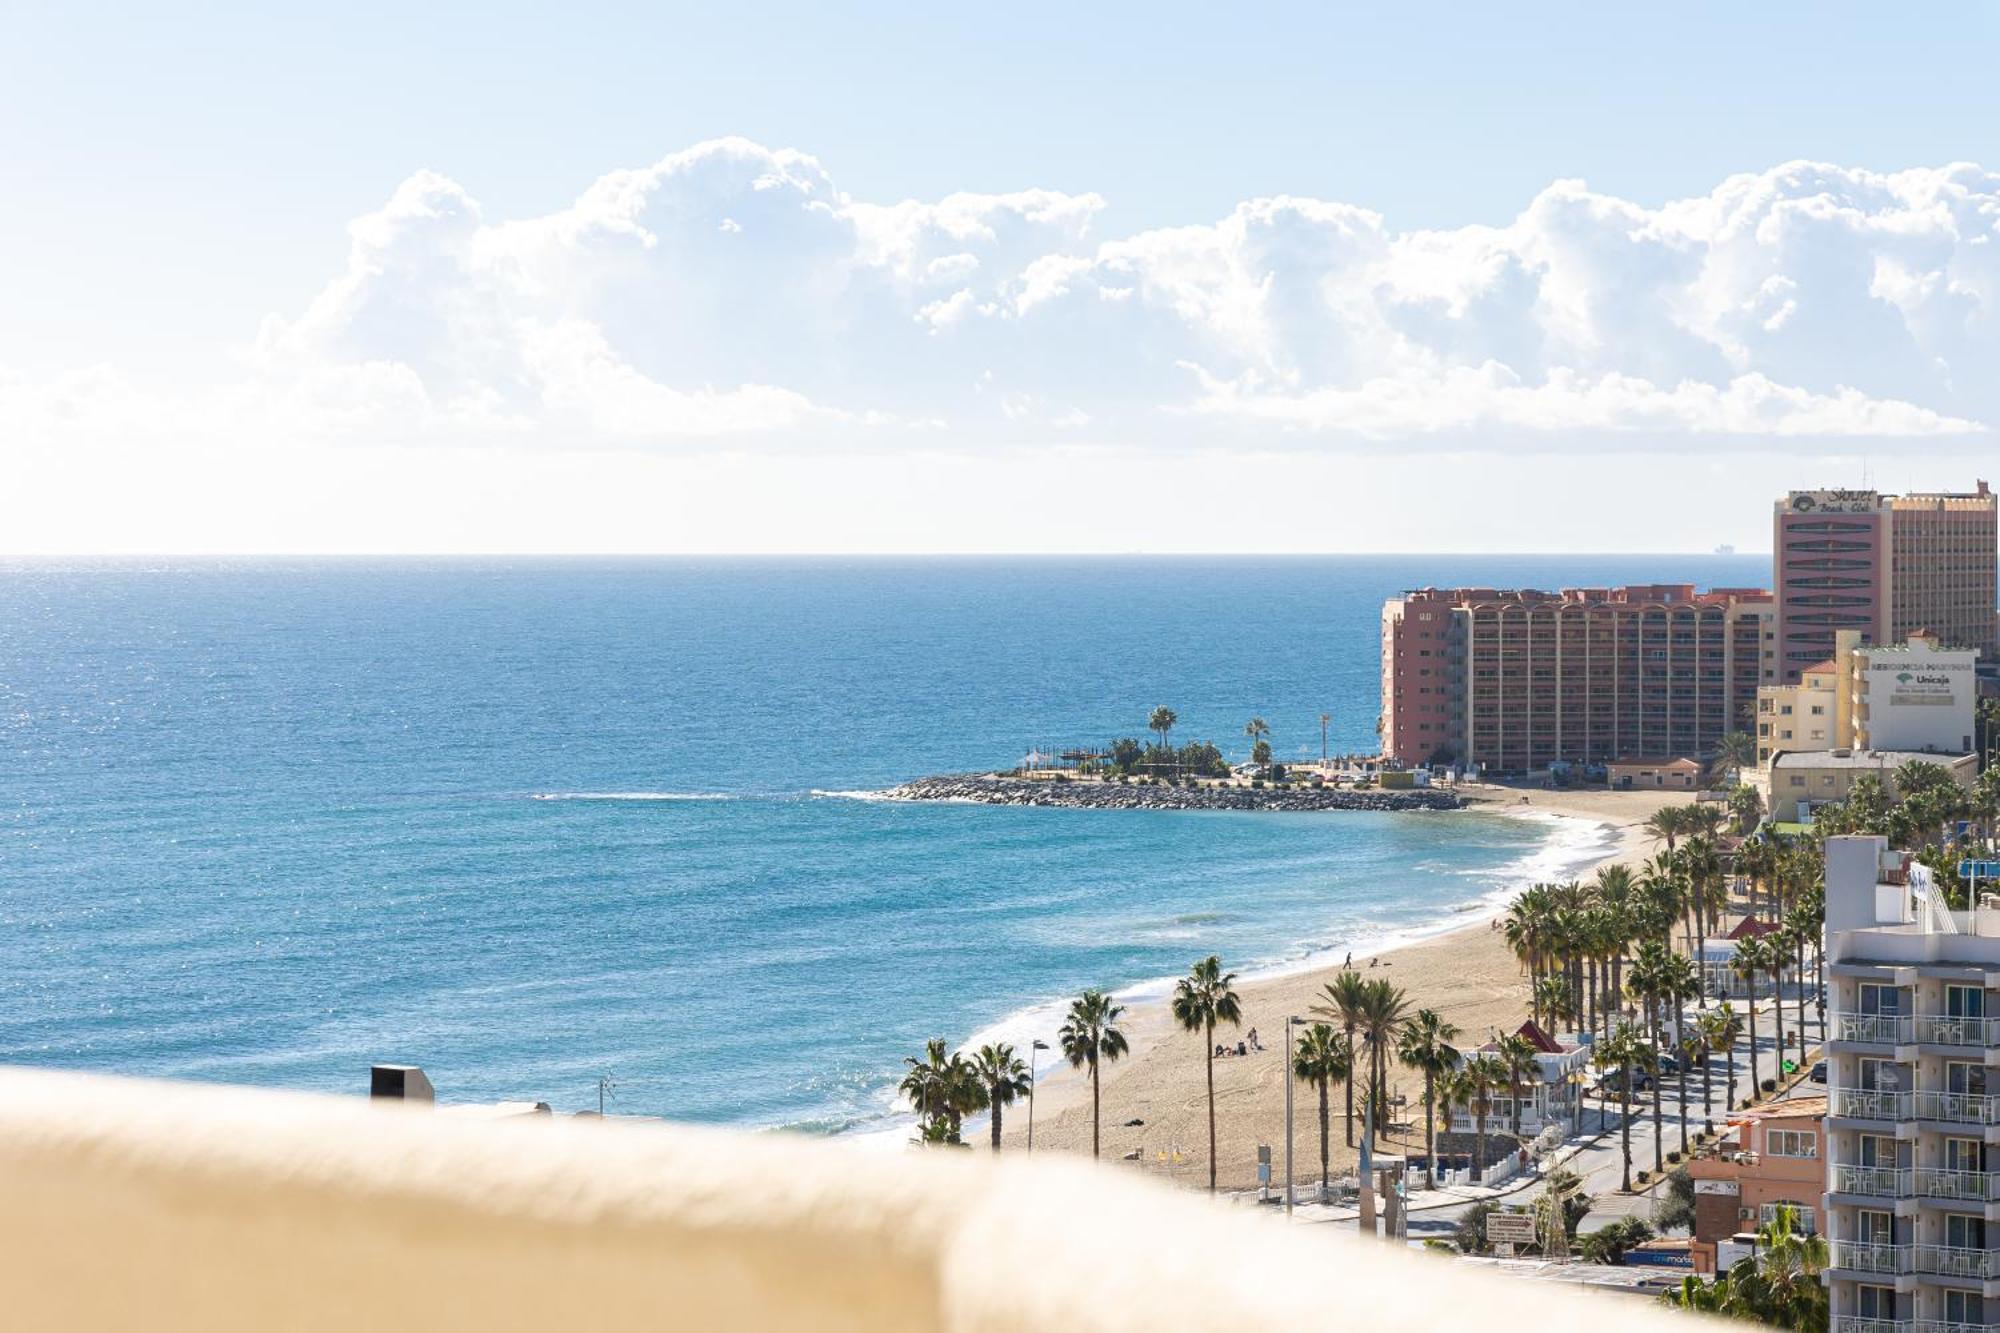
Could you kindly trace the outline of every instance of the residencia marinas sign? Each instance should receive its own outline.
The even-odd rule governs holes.
[[[1970,662],[1934,662],[1917,669],[1903,662],[1871,661],[1869,665],[1869,691],[1872,698],[1878,689],[1886,688],[1890,705],[1951,706],[1960,689],[1970,687],[1964,677],[1973,670]]]

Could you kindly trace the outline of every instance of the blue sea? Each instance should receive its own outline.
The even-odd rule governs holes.
[[[885,802],[875,794],[912,775],[1012,765],[1028,748],[1140,736],[1155,704],[1179,711],[1175,735],[1247,754],[1246,720],[1264,717],[1279,757],[1318,754],[1325,711],[1333,750],[1374,750],[1381,599],[1418,584],[1763,583],[1767,557],[1430,558],[899,560],[203,560],[12,562],[0,567],[0,1061],[360,1093],[373,1061],[421,1063],[445,1100],[540,1099],[580,1109],[608,1075],[617,1111],[837,1133],[893,1125],[896,1070],[929,1037],[1029,1031],[1060,997],[1094,985],[1141,997],[1210,951],[1245,973],[1412,936],[1596,851],[1600,829],[1487,814],[1268,814],[1073,811]]]

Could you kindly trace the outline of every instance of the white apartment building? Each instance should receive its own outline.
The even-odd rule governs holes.
[[[1834,657],[1802,670],[1797,683],[1759,687],[1756,726],[1759,764],[1767,768],[1774,757],[1785,752],[1841,750],[1911,751],[1935,754],[1963,754],[1972,751],[1977,650],[1942,648],[1935,636],[1915,633],[1899,644],[1865,645],[1859,631],[1843,630],[1836,634]]]
[[[1834,1333],[1982,1333],[2000,1318],[2000,1152],[2000,1081],[1991,1072],[2000,1062],[2000,909],[1951,912],[1926,901],[1922,872],[1878,837],[1839,837],[1826,840],[1826,946],[1829,1018],[1825,1231],[1831,1243],[1829,1281]]]

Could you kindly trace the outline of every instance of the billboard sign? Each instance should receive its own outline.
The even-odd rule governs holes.
[[[1869,513],[1875,510],[1879,502],[1878,492],[1863,490],[1820,490],[1816,491],[1794,491],[1789,494],[1789,506],[1792,513]]]

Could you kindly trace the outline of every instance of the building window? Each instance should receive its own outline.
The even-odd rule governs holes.
[[[1772,1129],[1765,1133],[1765,1150],[1769,1155],[1789,1158],[1812,1159],[1817,1158],[1817,1136],[1809,1131]]]

